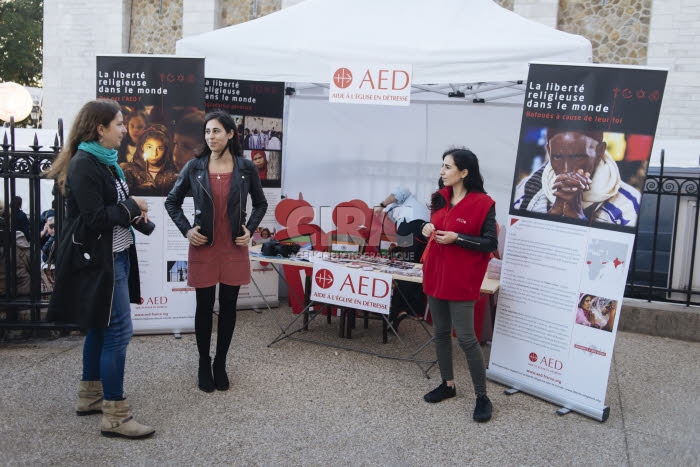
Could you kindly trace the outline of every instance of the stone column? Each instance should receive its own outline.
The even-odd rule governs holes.
[[[73,118],[82,105],[87,101],[95,98],[96,55],[125,53],[128,40],[130,18],[127,0],[112,2],[96,2],[87,0],[44,1],[43,64],[43,127],[48,128],[56,128],[58,118],[63,118],[65,126],[64,136],[67,138]]]
[[[212,31],[220,27],[221,7],[221,0],[183,0],[183,9],[182,28],[183,38],[186,37]]]
[[[526,18],[540,23],[553,28],[557,28],[557,20],[559,1],[557,0],[515,0],[513,11],[518,14]]]

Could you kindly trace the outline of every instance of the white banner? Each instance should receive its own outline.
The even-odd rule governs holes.
[[[190,332],[194,330],[195,301],[195,288],[187,286],[189,243],[172,221],[165,210],[164,203],[165,197],[145,197],[149,204],[149,218],[157,225],[150,237],[136,232],[136,240],[139,263],[142,303],[138,305],[132,304],[132,319],[135,332],[139,334],[177,332]],[[270,265],[251,261],[251,276],[260,289],[261,295],[252,283],[242,286],[239,293],[238,309],[264,306],[265,300],[272,306],[278,306],[278,275]],[[268,210],[258,230],[268,229],[271,237],[275,231],[274,210],[280,199],[280,188],[263,188],[269,204]],[[191,222],[195,221],[192,197],[186,197],[183,203],[183,210]],[[265,241],[260,232],[254,232],[251,241]],[[251,212],[250,199],[248,199],[247,212]],[[218,294],[215,308],[218,309]]]
[[[391,299],[391,289],[392,279],[391,275],[372,271],[366,271],[360,268],[355,269],[339,266],[329,262],[319,261],[314,263],[312,287],[311,292],[311,300],[375,312],[388,315]]]
[[[487,374],[492,379],[517,387],[522,383],[542,397],[588,414],[604,411],[605,397],[620,309],[634,240],[634,234],[611,231],[527,218],[512,217],[507,232],[493,342]]]
[[[501,284],[488,377],[567,408],[604,421],[609,413],[605,397],[615,337],[638,220],[646,170],[653,143],[667,72],[656,69],[586,65],[530,64],[509,212],[510,217],[502,266]]]
[[[187,262],[188,242],[175,226],[165,210],[163,197],[145,197],[149,205],[149,219],[157,225],[150,237],[136,232],[136,244],[138,253],[142,303],[131,306],[134,331],[141,334],[167,332],[190,332],[194,330],[195,299],[194,289],[187,286]],[[192,198],[186,198],[183,207],[187,214],[193,213]]]
[[[332,77],[330,81],[329,102],[340,103],[388,105],[408,106],[410,102],[411,80],[412,69],[411,65],[359,65],[340,64],[331,68]]]

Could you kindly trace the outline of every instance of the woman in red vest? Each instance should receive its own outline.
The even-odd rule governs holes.
[[[436,356],[443,381],[441,385],[423,397],[426,402],[436,403],[456,395],[453,373],[451,331],[454,325],[459,344],[466,356],[477,399],[473,419],[478,422],[486,422],[491,418],[492,406],[486,394],[486,379],[483,355],[473,327],[474,302],[479,299],[480,287],[488,265],[490,252],[495,251],[498,245],[495,212],[495,202],[485,193],[476,155],[467,149],[451,149],[443,154],[443,164],[440,172],[439,189],[432,196],[430,221],[423,226],[421,234],[430,239],[423,268],[423,290],[427,296],[434,327]]]

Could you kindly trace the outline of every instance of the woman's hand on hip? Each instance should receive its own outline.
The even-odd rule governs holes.
[[[435,230],[435,241],[440,244],[450,244],[456,242],[458,235],[456,232],[449,231],[445,231]]]
[[[422,235],[427,238],[435,231],[435,227],[432,223],[428,222],[429,223],[425,223],[421,231]]]
[[[236,237],[235,242],[236,246],[247,246],[249,242],[250,238],[250,231],[243,224],[242,228],[244,232],[243,236]]]
[[[201,226],[197,225],[191,229],[187,232],[186,236],[191,245],[196,246],[201,246],[207,243],[208,238],[199,232]]]

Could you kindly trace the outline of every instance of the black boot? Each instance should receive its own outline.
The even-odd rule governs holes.
[[[214,385],[217,390],[224,391],[228,390],[230,386],[226,371],[225,358],[221,359],[217,356],[214,360],[213,368],[214,382],[213,380]]]
[[[205,392],[209,393],[213,392],[215,388],[215,384],[214,379],[212,372],[211,358],[209,356],[205,357],[200,357],[199,361],[198,378],[198,385],[199,389]]]
[[[229,389],[229,380],[226,371],[226,359],[235,327],[236,321],[236,305],[239,287],[220,284],[219,295],[219,304],[220,308],[218,318],[216,352],[213,365],[214,381],[216,389],[224,391]]]
[[[211,341],[212,325],[212,311],[214,300],[214,287],[196,289],[197,299],[197,305],[195,317],[195,333],[197,346],[199,357],[198,380],[198,388],[207,393],[213,392],[215,388],[213,380],[211,359],[209,355]]]

